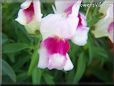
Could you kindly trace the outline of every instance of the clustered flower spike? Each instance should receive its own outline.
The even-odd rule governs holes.
[[[53,14],[49,14],[45,17],[42,18],[42,15],[40,5],[40,0],[35,0],[29,1],[31,0],[26,0],[21,6],[21,8],[18,14],[16,21],[18,21],[20,24],[25,25],[27,31],[31,34],[31,33],[33,34],[39,28],[40,31],[43,38],[41,43],[40,45],[40,49],[38,50],[39,56],[39,58],[38,67],[44,69],[44,68],[48,68],[50,70],[55,69],[67,71],[71,70],[74,67],[72,62],[69,57],[68,52],[70,48],[69,40],[70,40],[74,43],[80,46],[84,46],[87,42],[88,37],[89,27],[87,27],[86,18],[83,13],[79,12],[80,7],[82,0],[55,0],[55,7],[53,6],[54,13]]]
[[[96,38],[105,37],[109,37],[109,38],[114,44],[114,11],[113,13],[114,9],[114,3],[110,1],[107,1],[105,0],[100,7],[100,12],[104,14],[104,17],[100,20],[99,20],[95,26],[96,27],[95,31],[93,31],[94,34]]]

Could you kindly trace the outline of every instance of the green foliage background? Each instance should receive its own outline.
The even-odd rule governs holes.
[[[3,77],[2,84],[10,83],[17,84],[23,83],[24,84],[57,84],[61,83],[66,84],[72,84],[88,82],[94,82],[109,83],[113,83],[113,73],[114,75],[113,68],[113,59],[114,59],[109,42],[108,38],[103,37],[105,38],[96,39],[92,33],[91,31],[94,30],[94,25],[102,16],[103,15],[98,12],[99,8],[100,7],[91,7],[88,14],[87,18],[88,26],[91,28],[89,34],[88,42],[84,47],[80,47],[74,44],[70,41],[71,49],[70,47],[69,55],[74,65],[74,69],[68,72],[61,71],[57,70],[50,70],[46,69],[42,70],[37,67],[38,59],[38,52],[39,44],[42,38],[39,32],[37,35],[29,35],[26,31],[24,27],[15,21],[20,5],[20,3],[3,3],[2,6],[2,14],[3,12],[2,19],[2,23],[3,21],[2,28],[2,33],[0,36],[2,36],[2,44],[3,48],[2,55],[2,60],[0,60],[1,63],[2,61],[2,71]],[[42,7],[44,16],[45,16],[50,13],[53,13],[52,6],[51,8],[52,3],[42,3]],[[80,11],[86,14],[88,7],[81,7]]]

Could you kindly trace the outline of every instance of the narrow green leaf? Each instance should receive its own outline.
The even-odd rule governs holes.
[[[6,61],[2,60],[0,60],[1,63],[2,61],[2,71],[3,75],[8,75],[12,81],[16,82],[16,75],[12,68]]]
[[[76,73],[74,77],[73,83],[76,83],[80,80],[84,73],[86,66],[86,60],[84,54],[85,53],[81,53],[79,58],[78,61],[77,65],[77,69]]]
[[[93,52],[94,48],[93,50],[94,44],[91,34],[89,34],[88,41],[89,54],[88,66],[90,63],[91,63],[94,57],[93,55],[94,51]]]
[[[26,62],[30,60],[31,59],[27,56],[24,56],[24,58],[19,58],[17,62],[14,66],[14,69],[17,70],[21,67],[23,67],[23,66]]]
[[[0,33],[0,44],[3,44],[7,42],[8,41],[8,37],[3,33]]]
[[[45,82],[48,84],[52,84],[50,85],[54,84],[54,81],[52,76],[48,74],[44,74],[44,76],[43,76],[45,80]]]
[[[94,40],[92,38],[90,34],[89,37],[88,45],[89,49],[89,58],[88,65],[92,62],[93,58],[97,58],[101,60],[105,60],[108,59],[108,55],[106,50],[105,49],[101,47],[95,46]]]
[[[33,84],[41,84],[40,81],[41,83],[42,71],[40,69],[36,68],[34,68],[32,74],[32,80]]]
[[[8,54],[7,54],[11,62],[14,63],[15,61],[15,54],[14,53],[10,53]]]
[[[90,49],[89,52],[90,54],[89,59],[89,63],[91,63],[93,58],[97,58],[98,59],[103,60],[103,61],[108,59],[108,55],[106,51],[107,50],[102,49],[104,48],[96,47],[94,47]]]
[[[28,34],[23,26],[19,24],[16,24],[18,23],[14,21],[13,24],[14,24],[16,28],[15,29],[16,36],[19,42],[30,44],[32,43],[32,42]]]
[[[30,47],[26,44],[22,43],[12,43],[4,45],[3,46],[3,53],[13,53],[18,52],[25,49],[29,48]]]
[[[106,50],[105,50],[102,48],[96,47],[95,46],[94,51],[97,51],[96,54],[97,55],[105,59],[109,58],[108,57]]]
[[[18,73],[17,78],[18,83],[19,81],[23,81],[27,79],[28,78],[27,73],[28,72],[23,72],[19,74]]]
[[[31,59],[32,59],[29,67],[28,74],[29,75],[31,75],[33,70],[37,65],[38,63],[38,49],[37,47],[34,51],[34,52]]]
[[[107,71],[101,68],[95,67],[91,68],[90,68],[93,74],[94,75],[99,79],[105,82],[112,82],[112,75],[110,73],[106,72]]]

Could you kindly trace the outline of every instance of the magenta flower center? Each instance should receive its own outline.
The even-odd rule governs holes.
[[[66,54],[68,51],[70,47],[70,46],[67,40],[65,40],[55,37],[49,37],[51,38],[47,38],[47,39],[43,41],[43,46],[45,46],[48,51],[49,54],[53,54],[58,53],[62,55],[66,55]]]

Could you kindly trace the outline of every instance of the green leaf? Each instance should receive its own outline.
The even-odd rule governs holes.
[[[93,58],[96,58],[102,61],[103,61],[108,59],[108,55],[106,51],[107,50],[105,50],[102,48],[98,47],[94,47],[90,49],[89,52],[90,56],[89,57],[89,63],[91,63]]]
[[[18,24],[16,24],[18,23],[14,21],[13,23],[15,23],[13,24],[17,26],[15,26],[16,28],[15,27],[16,36],[19,42],[30,44],[32,43],[32,42],[30,38],[30,37],[25,30],[25,29],[22,25]]]
[[[0,60],[1,63],[2,61],[2,72],[4,75],[8,75],[12,81],[16,82],[16,75],[12,68],[6,61],[2,60]]]
[[[88,65],[92,62],[93,58],[93,52],[94,54],[93,50],[93,45],[94,47],[93,43],[94,44],[92,39],[91,34],[89,34],[88,41],[89,54],[89,58]]]
[[[32,74],[32,80],[33,84],[41,84],[40,81],[41,83],[42,71],[40,69],[36,68],[34,68]]]
[[[85,53],[81,53],[79,58],[78,61],[77,65],[77,69],[76,73],[74,77],[73,83],[76,83],[80,80],[84,73],[86,66],[86,60],[84,54]]]
[[[50,85],[54,84],[53,77],[52,76],[48,74],[44,74],[44,76],[43,76],[47,84],[52,84]]]
[[[29,56],[25,55],[27,56],[22,56],[25,58],[19,58],[17,62],[15,63],[14,68],[16,70],[17,70],[21,67],[23,67],[23,66],[26,62],[30,60]]]
[[[34,51],[34,52],[31,59],[32,59],[29,67],[28,74],[29,75],[31,75],[33,70],[37,65],[38,63],[38,49],[37,47]]]
[[[111,74],[107,72],[105,72],[107,71],[101,68],[95,67],[91,68],[90,68],[92,72],[93,76],[94,75],[101,80],[105,82],[112,82],[112,74]]]
[[[18,83],[19,81],[23,81],[27,79],[28,78],[27,73],[28,72],[23,71],[23,72],[17,75],[17,79]]]
[[[7,54],[11,62],[14,63],[15,61],[15,54],[14,53],[10,53],[8,54]]]
[[[108,57],[106,50],[102,49],[104,48],[95,47],[94,50],[94,51],[98,51],[93,54],[95,55],[101,57],[105,59],[109,58]],[[97,54],[95,54],[95,53],[96,53]]]
[[[29,48],[29,46],[27,44],[23,43],[8,43],[10,44],[3,45],[3,53],[13,53],[18,52],[25,49]]]
[[[8,37],[3,33],[0,33],[0,44],[3,44],[7,42],[8,41]]]
[[[95,40],[92,39],[94,39],[90,33],[89,35],[88,45],[89,49],[89,58],[88,65],[92,62],[93,58],[98,58],[100,60],[104,60],[108,59],[108,55],[106,50],[102,47],[98,46],[95,45]]]

